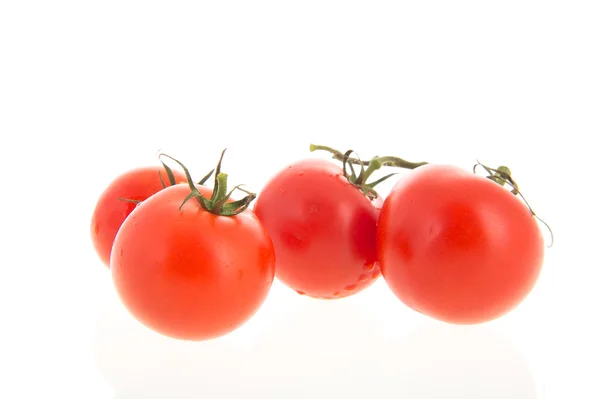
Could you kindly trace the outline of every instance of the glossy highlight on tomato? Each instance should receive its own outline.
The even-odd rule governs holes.
[[[190,186],[182,184],[166,188],[139,205],[124,222],[116,237],[111,258],[111,272],[118,295],[129,311],[142,323],[158,333],[181,340],[208,340],[224,335],[240,327],[256,312],[266,298],[273,281],[275,260],[272,242],[255,214],[249,209],[233,216],[214,214],[204,209],[193,198],[180,207],[190,192]],[[211,189],[197,185],[197,190],[209,199],[212,193]]]
[[[522,200],[496,182],[453,166],[427,165],[418,168],[396,184],[384,203],[380,215],[377,232],[377,253],[384,279],[397,297],[410,307],[426,315],[449,323],[472,324],[493,320],[505,314],[522,302],[533,288],[540,274],[544,255],[544,241],[540,230],[530,210]]]
[[[168,186],[170,182],[165,169],[161,166],[150,166],[131,170],[119,176],[113,180],[100,196],[94,209],[91,221],[90,232],[93,244],[97,254],[101,261],[108,267],[110,266],[110,256],[114,240],[119,229],[126,218],[136,208],[136,203],[130,201],[143,201],[164,188],[163,183]],[[186,182],[184,174],[174,169],[173,176],[176,183]]]
[[[359,292],[372,284],[380,275],[379,266],[376,260],[375,238],[378,209],[382,202],[380,198],[372,201],[345,177],[341,168],[332,162],[318,159],[307,159],[295,163],[277,173],[264,187],[256,201],[254,210],[273,241],[276,259],[276,277],[290,288],[312,297],[329,299],[345,297]]]

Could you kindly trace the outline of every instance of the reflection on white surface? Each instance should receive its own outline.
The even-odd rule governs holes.
[[[97,332],[95,350],[100,371],[117,393],[116,399],[168,398],[172,399],[205,398],[392,398],[429,399],[434,398],[487,399],[541,399],[534,376],[520,353],[507,341],[484,327],[459,327],[436,323],[415,329],[404,336],[393,339],[382,333],[382,326],[362,307],[358,307],[351,301],[293,300],[278,302],[260,315],[257,323],[229,337],[204,343],[189,343],[163,338],[139,325],[116,303],[110,305],[102,315]]]
[[[94,343],[94,351],[97,367],[104,378],[116,392],[116,399],[134,399],[157,398],[182,399],[203,397],[218,398],[228,398],[250,389],[243,384],[243,376],[247,370],[248,358],[255,335],[261,330],[264,323],[264,315],[279,311],[285,304],[285,294],[282,302],[271,301],[264,304],[264,309],[242,328],[223,338],[205,342],[189,342],[176,340],[154,333],[133,319],[121,304],[114,294],[105,304],[103,311],[99,313]],[[276,295],[281,286],[276,286],[273,290]]]
[[[392,397],[402,397],[420,399],[444,397],[442,398],[487,399],[541,399],[540,388],[532,371],[519,351],[509,341],[481,326],[463,327],[434,324],[413,332],[402,342],[392,346],[386,362],[387,366],[382,365],[381,382],[382,386],[387,386],[397,394]]]

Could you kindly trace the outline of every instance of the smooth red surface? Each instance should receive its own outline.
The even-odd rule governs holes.
[[[371,285],[380,274],[379,267],[376,261],[375,235],[378,210],[364,194],[344,178],[341,168],[329,161],[309,159],[294,164],[282,170],[267,183],[255,203],[254,210],[272,238],[277,262],[276,275],[284,284],[301,293],[317,298],[339,298],[354,294]]]
[[[252,211],[248,210],[236,216],[219,216],[203,210],[195,199],[189,200],[179,212],[180,206],[190,191],[188,185],[176,185],[163,190],[139,205],[125,221],[116,238],[112,253],[111,268],[114,284],[123,303],[138,320],[155,331],[174,338],[189,340],[203,340],[219,337],[240,327],[254,314],[265,300],[273,281],[275,260],[271,241],[261,224]],[[211,189],[198,186],[199,191],[208,198],[211,194]]]
[[[539,275],[543,263],[544,247],[543,237],[534,218],[524,202],[496,183],[453,166],[427,165],[413,171],[396,185],[385,201],[381,211],[377,234],[378,257],[385,280],[396,296],[413,309],[440,320],[460,324],[480,323],[498,318],[518,305],[532,289]]]
[[[109,268],[110,262],[110,254],[115,237],[124,220],[136,207],[135,203],[120,200],[117,198],[124,198],[133,200],[144,201],[152,195],[163,189],[159,175],[161,175],[165,185],[169,186],[169,179],[163,166],[139,168],[129,171],[114,179],[100,196],[93,213],[91,223],[91,236],[94,247],[101,261]],[[186,181],[184,174],[176,170],[172,170],[177,183]]]

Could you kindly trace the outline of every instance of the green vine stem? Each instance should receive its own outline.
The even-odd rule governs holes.
[[[372,163],[375,171],[382,166],[386,166],[397,167],[407,169],[413,169],[427,164],[427,162],[410,162],[398,157],[392,156],[377,156],[368,161],[362,161],[357,158],[348,158],[348,162],[349,162],[355,165],[361,165],[369,167]],[[310,151],[313,152],[317,150],[323,150],[331,153],[333,158],[340,161],[343,161],[344,157],[343,153],[330,147],[320,145],[310,144]]]
[[[518,196],[523,200],[533,216],[547,228],[550,234],[550,244],[546,246],[549,248],[553,246],[554,240],[554,235],[550,226],[534,212],[532,208],[521,192],[515,180],[513,179],[511,170],[505,166],[500,166],[496,169],[487,166],[477,161],[473,168],[473,172],[476,173],[478,167],[481,167],[489,174],[485,177],[502,186],[509,185],[511,188],[511,193]]]
[[[374,172],[378,170],[383,166],[389,166],[407,169],[413,169],[427,164],[427,162],[410,162],[400,158],[391,156],[377,156],[368,161],[362,161],[358,156],[350,157],[354,151],[350,150],[345,153],[327,146],[310,144],[310,151],[313,152],[319,150],[328,152],[332,154],[332,158],[341,161],[343,166],[344,176],[354,185],[358,188],[371,199],[377,198],[378,194],[373,188],[378,184],[386,180],[397,173],[389,174],[369,184],[368,180]],[[357,174],[353,166],[356,165],[360,166],[360,173]],[[351,169],[349,174],[347,168]]]

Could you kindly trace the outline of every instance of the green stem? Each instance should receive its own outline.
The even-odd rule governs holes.
[[[335,155],[339,155],[343,158],[343,154],[339,151],[327,146],[318,145],[312,144],[310,144],[310,152],[313,152],[317,150],[323,150],[331,153]]]
[[[415,169],[418,167],[428,164],[428,162],[413,162],[407,161],[401,158],[392,156],[385,156],[381,157],[376,157],[369,162],[376,160],[383,166],[389,166],[402,168],[407,169]]]
[[[225,150],[223,150],[219,159],[217,166],[200,181],[199,185],[201,185],[215,172],[213,191],[210,199],[204,197],[197,188],[187,168],[178,160],[165,154],[160,154],[159,157],[164,156],[176,162],[184,171],[190,191],[179,207],[180,211],[189,200],[195,198],[201,207],[208,212],[222,216],[234,216],[246,210],[257,195],[237,186],[229,192],[227,192],[227,184],[228,174],[220,172],[223,158]],[[228,202],[232,194],[237,188],[247,194],[245,197],[237,201]]]
[[[367,168],[364,173],[363,178],[361,183],[365,184],[370,176],[376,171],[380,169],[382,165],[382,163],[377,158],[373,158],[368,164]]]
[[[508,167],[504,166],[499,166],[496,171],[494,171],[492,175],[488,177],[491,180],[502,186],[504,186],[507,182],[507,177],[511,177],[511,171]]]
[[[539,217],[534,211],[520,190],[516,182],[513,178],[510,169],[505,166],[500,166],[496,169],[486,166],[478,161],[473,168],[475,174],[478,166],[483,167],[488,174],[486,178],[502,186],[508,184],[511,188],[511,193],[521,198],[529,209],[533,217],[540,221],[548,230],[550,234],[550,244],[546,247],[552,247],[554,240],[553,232],[549,224]]]
[[[226,173],[220,172],[216,177],[216,189],[213,195],[213,199],[211,201],[211,207],[210,211],[216,214],[222,213],[220,212],[224,204],[229,197],[227,191],[227,180],[228,176]]]
[[[372,163],[380,163],[372,170],[374,171],[378,169],[382,166],[389,166],[409,169],[413,169],[428,164],[427,162],[410,162],[398,157],[390,156],[384,156],[380,157],[375,157],[369,161],[362,161],[356,158],[348,157],[347,162],[357,165],[361,165],[370,167]],[[336,160],[343,161],[344,157],[343,153],[330,147],[326,146],[310,144],[310,151],[323,150],[331,153]]]
[[[227,195],[227,181],[228,175],[225,173],[221,172],[216,176],[217,184],[217,189],[215,192],[215,198],[221,198]]]
[[[341,161],[345,178],[359,189],[370,198],[376,198],[378,195],[374,188],[378,184],[384,181],[396,173],[391,173],[373,182],[369,183],[367,181],[372,174],[383,166],[390,166],[408,169],[414,169],[420,166],[427,164],[427,162],[410,162],[400,158],[391,156],[375,157],[368,161],[363,161],[357,157],[356,159],[349,156],[355,151],[351,150],[344,153],[327,146],[321,145],[310,144],[310,151],[313,152],[319,150],[325,151],[331,153],[334,159]],[[357,177],[355,173],[352,165],[359,165],[361,169]],[[346,166],[350,167],[350,175],[347,171]]]

